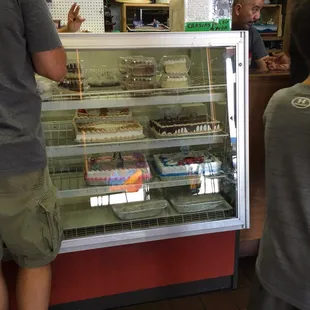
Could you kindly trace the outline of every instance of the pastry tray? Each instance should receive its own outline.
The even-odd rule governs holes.
[[[205,211],[212,210],[216,208],[222,207],[221,210],[223,211],[232,209],[231,207],[221,195],[219,194],[191,195],[186,196],[178,195],[173,195],[169,194],[169,200],[173,207],[180,213],[185,213],[200,212]]]
[[[122,220],[131,220],[138,219],[155,217],[159,215],[162,211],[168,207],[169,203],[166,200],[162,199],[160,200],[155,200],[129,203],[113,205],[111,207],[116,216]]]

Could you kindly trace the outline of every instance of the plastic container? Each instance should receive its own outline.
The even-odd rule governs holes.
[[[162,71],[163,71],[168,74],[178,75],[181,74],[187,74],[189,71],[191,66],[191,62],[188,56],[186,55],[176,55],[174,56],[166,56],[162,57],[160,64]]]
[[[79,63],[77,60],[72,59],[68,59],[67,62],[66,66],[67,70],[67,75],[66,73],[65,79],[80,79],[84,78],[83,62],[81,59]]]
[[[140,58],[144,56],[121,56],[123,57],[119,57],[118,65],[119,71],[119,72],[123,74],[127,74],[128,64],[129,59]]]
[[[42,101],[45,101],[51,99],[53,95],[53,91],[57,88],[57,83],[50,80],[46,78],[40,76],[36,76],[37,90],[40,96]]]
[[[161,78],[161,88],[172,89],[188,89],[191,83],[190,82],[190,78],[188,74],[180,75],[173,75],[163,74]]]
[[[127,74],[121,74],[120,79],[120,85],[123,90],[126,90],[126,87],[127,81],[129,77]]]
[[[137,77],[131,76],[127,78],[126,83],[126,89],[129,90],[140,90],[155,89],[156,79],[155,77]]]
[[[144,218],[150,218],[158,216],[164,209],[168,207],[168,202],[163,199],[159,200],[151,201],[136,202],[123,204],[113,205],[111,207],[116,216],[122,220],[132,220]]]
[[[155,58],[151,57],[130,57],[129,59],[128,57],[127,68],[127,73],[133,76],[141,77],[142,76],[152,76],[156,75],[157,69],[157,64]]]
[[[101,68],[93,68],[86,70],[85,69],[86,81],[89,87],[95,87],[116,86],[120,84],[120,79],[118,75],[118,70],[116,69],[108,69],[104,66]]]

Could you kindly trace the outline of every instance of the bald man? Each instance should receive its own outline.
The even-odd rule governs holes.
[[[232,17],[232,30],[249,30],[249,56],[251,63],[251,68],[255,68],[261,71],[269,71],[265,60],[268,55],[263,41],[259,33],[253,25],[256,22],[260,19],[261,10],[264,4],[264,0],[234,0],[233,4]]]

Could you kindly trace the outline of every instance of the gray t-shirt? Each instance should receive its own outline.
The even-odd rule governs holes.
[[[251,60],[251,67],[254,68],[256,67],[255,61],[256,61],[267,56],[268,56],[264,43],[259,33],[256,28],[252,26],[249,30],[249,56]]]
[[[0,0],[0,175],[13,174],[19,174],[37,170],[45,167],[47,162],[43,135],[40,121],[41,105],[41,99],[37,92],[31,53],[53,50],[61,45],[60,41],[45,0]]]
[[[264,288],[274,295],[286,301],[301,310],[310,310],[310,304],[310,86],[302,84],[297,84],[292,87],[278,91],[270,101],[264,115],[265,127],[266,179],[267,203],[267,213],[256,267],[258,276]]]

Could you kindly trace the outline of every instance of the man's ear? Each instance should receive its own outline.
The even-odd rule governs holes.
[[[239,16],[242,8],[242,6],[239,2],[239,4],[236,4],[234,8],[235,13],[238,17]]]

